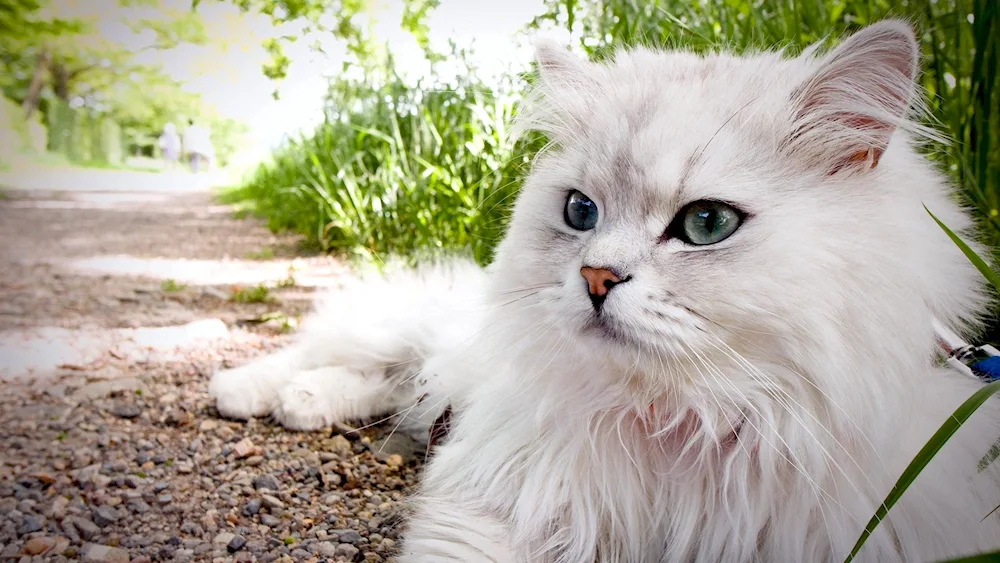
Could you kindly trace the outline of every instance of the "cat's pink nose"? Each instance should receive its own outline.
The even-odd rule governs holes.
[[[586,267],[582,267],[580,271],[582,276],[587,280],[589,287],[589,293],[594,296],[604,297],[613,286],[622,280],[614,273],[610,269]]]

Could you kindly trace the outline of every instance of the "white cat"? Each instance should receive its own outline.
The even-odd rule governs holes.
[[[937,364],[932,318],[965,335],[987,307],[980,276],[926,213],[924,205],[953,229],[968,233],[973,221],[956,203],[947,181],[916,149],[928,132],[913,121],[919,48],[908,25],[891,19],[862,29],[826,55],[813,48],[792,60],[775,53],[697,56],[686,52],[621,51],[605,64],[590,63],[549,42],[538,43],[539,83],[519,111],[520,128],[544,133],[553,144],[538,157],[517,201],[509,229],[487,274],[460,263],[427,277],[373,282],[337,293],[291,351],[214,377],[211,390],[224,414],[241,417],[273,412],[289,427],[312,428],[338,418],[409,408],[430,389],[417,418],[425,422],[448,400],[457,408],[450,435],[425,468],[399,561],[587,562],[841,562],[910,459],[938,427],[981,383]],[[976,465],[1000,433],[1000,412],[993,400],[966,423],[889,513],[860,553],[860,561],[928,561],[1000,548],[1000,516],[984,517],[1000,500],[996,467],[979,472]]]

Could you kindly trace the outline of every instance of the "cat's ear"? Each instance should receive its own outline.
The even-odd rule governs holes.
[[[901,20],[886,20],[863,28],[821,59],[820,67],[798,88],[793,97],[793,127],[787,148],[806,158],[810,165],[825,167],[828,173],[874,169],[897,127],[906,125],[914,95],[919,53],[919,45],[910,26]]]
[[[522,103],[512,131],[516,137],[528,131],[536,131],[546,134],[552,141],[561,142],[579,137],[586,129],[594,98],[599,91],[597,65],[573,53],[566,47],[551,39],[541,38],[533,42],[538,78],[538,82],[530,89]]]
[[[549,38],[538,38],[533,43],[535,61],[538,66],[539,75],[546,81],[560,83],[573,83],[582,80],[586,80],[588,62],[571,52],[568,48]]]

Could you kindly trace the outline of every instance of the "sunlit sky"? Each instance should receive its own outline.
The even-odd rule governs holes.
[[[292,62],[287,77],[280,85],[280,99],[274,100],[271,94],[276,85],[261,73],[261,66],[269,58],[261,46],[261,40],[290,30],[275,29],[265,15],[243,14],[231,2],[203,0],[198,7],[212,41],[206,46],[184,45],[165,51],[146,51],[138,55],[141,61],[161,63],[168,73],[185,83],[185,88],[199,94],[221,114],[245,122],[250,128],[250,145],[263,149],[278,143],[283,136],[313,126],[322,116],[321,110],[328,77],[341,70],[343,47],[331,38],[324,41],[325,55],[313,52],[305,40],[284,46]],[[443,49],[450,38],[461,46],[474,45],[477,63],[485,72],[494,72],[507,65],[525,64],[530,57],[530,47],[518,33],[530,19],[543,11],[542,0],[441,0],[439,7],[432,12],[428,22],[432,42]],[[52,8],[59,15],[86,15],[96,18],[102,37],[123,43],[137,50],[151,41],[148,34],[133,34],[122,24],[122,20],[190,9],[190,0],[161,0],[157,9],[138,7],[125,9],[117,7],[117,0],[54,0]],[[388,42],[401,67],[419,73],[421,58],[414,39],[399,27],[403,0],[373,0],[376,38]]]

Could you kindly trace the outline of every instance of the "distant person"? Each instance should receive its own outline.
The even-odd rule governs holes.
[[[172,169],[176,166],[181,154],[181,139],[177,132],[176,127],[173,123],[167,123],[164,127],[163,132],[159,138],[159,146],[162,157],[168,169]]]
[[[183,142],[183,147],[193,173],[197,173],[203,168],[202,162],[206,168],[211,161],[214,155],[214,148],[211,143],[209,130],[195,123],[194,119],[189,119],[189,127],[184,131]]]

